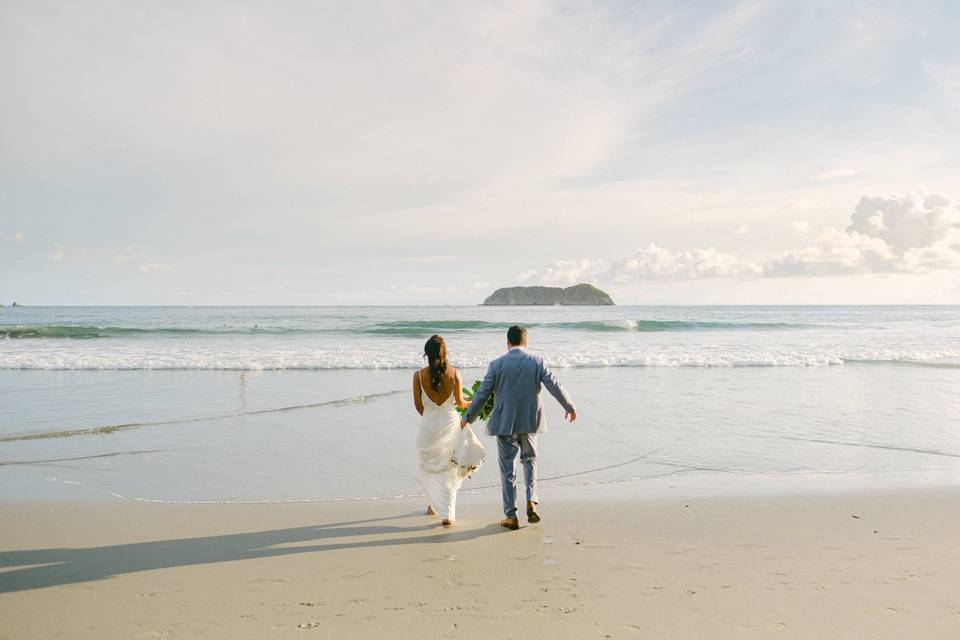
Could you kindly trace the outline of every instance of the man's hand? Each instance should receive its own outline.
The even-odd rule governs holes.
[[[577,415],[575,411],[570,411],[572,412],[566,412],[565,416],[565,420],[566,419],[571,423],[575,422]]]
[[[460,424],[460,428],[461,430],[465,428],[469,424],[466,419],[461,419]]]

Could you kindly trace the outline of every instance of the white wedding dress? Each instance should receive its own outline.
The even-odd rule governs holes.
[[[455,520],[457,493],[464,479],[471,471],[460,466],[453,459],[460,437],[460,415],[456,409],[454,392],[439,406],[423,392],[423,380],[421,376],[421,397],[424,409],[417,437],[417,445],[420,455],[418,479],[422,486],[430,503],[442,518],[451,522]]]

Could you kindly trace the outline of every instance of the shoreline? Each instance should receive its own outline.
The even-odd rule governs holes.
[[[517,638],[544,633],[558,638],[705,637],[792,637],[953,638],[960,622],[960,489],[951,487],[772,496],[622,496],[610,501],[604,487],[588,487],[548,498],[542,506],[543,523],[512,532],[499,528],[495,498],[464,494],[456,527],[447,529],[422,514],[419,499],[374,502],[243,505],[170,505],[117,502],[0,503],[0,620],[0,638],[207,637],[240,638],[283,637]]]
[[[953,468],[933,468],[921,470],[757,472],[688,467],[680,464],[676,470],[649,475],[570,482],[567,478],[582,478],[633,463],[629,460],[623,463],[557,475],[540,475],[539,484],[544,500],[559,503],[600,500],[610,505],[629,503],[657,503],[688,499],[718,500],[821,497],[851,494],[894,494],[929,491],[944,491],[960,487],[960,474]],[[92,505],[224,506],[325,505],[401,504],[426,499],[419,486],[412,492],[396,494],[249,499],[241,498],[210,499],[182,497],[142,496],[91,487],[82,482],[51,477],[46,480],[61,489],[56,494],[7,496],[0,499],[0,507],[42,507]],[[468,478],[459,492],[459,503],[481,510],[498,509],[500,492],[499,477],[488,463],[483,478]],[[14,460],[7,465],[32,466]]]

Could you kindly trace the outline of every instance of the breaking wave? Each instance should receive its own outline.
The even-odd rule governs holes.
[[[259,347],[237,346],[184,348],[180,345],[153,345],[148,349],[118,344],[115,348],[31,349],[9,351],[0,358],[0,370],[216,370],[235,371],[292,370],[369,370],[417,368],[423,365],[419,350],[398,346],[393,349],[374,348],[367,350],[357,347],[321,348],[299,345],[287,348],[272,346]],[[611,349],[600,343],[550,351],[544,355],[551,366],[563,368],[652,367],[817,367],[839,365],[887,365],[933,367],[952,369],[960,368],[960,350],[891,350],[880,352],[846,351],[825,347],[794,350],[771,346],[730,345],[720,348],[704,348],[700,345],[674,346],[658,345]],[[468,349],[457,351],[454,365],[464,368],[483,368],[497,353]]]
[[[60,324],[0,326],[0,339],[73,339],[82,340],[116,338],[179,337],[230,335],[303,335],[331,333],[392,336],[425,336],[441,332],[502,331],[510,327],[510,323],[476,320],[399,320],[367,323],[351,323],[340,326],[269,326],[251,325],[211,327],[142,327],[104,326],[85,324]],[[569,322],[551,322],[529,323],[524,326],[565,331],[596,332],[672,332],[707,331],[771,331],[822,328],[826,325],[777,322],[744,322],[624,319],[620,320],[593,320]]]

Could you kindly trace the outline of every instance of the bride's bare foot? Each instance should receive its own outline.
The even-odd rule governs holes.
[[[432,506],[433,505],[428,505],[426,511],[426,515],[436,515],[436,512]]]
[[[453,525],[455,521],[448,519],[443,519],[441,524],[445,527],[449,527]]]

